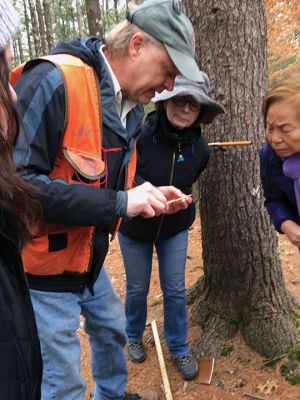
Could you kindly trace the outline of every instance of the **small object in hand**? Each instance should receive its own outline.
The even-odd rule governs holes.
[[[192,197],[192,194],[188,195],[187,195],[171,200],[167,201],[166,204],[167,205],[180,201],[184,200],[188,198]]]

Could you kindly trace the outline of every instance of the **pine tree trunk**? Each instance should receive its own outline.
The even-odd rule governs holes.
[[[83,27],[82,16],[81,5],[80,0],[76,0],[76,14],[77,18],[78,26],[79,37],[83,37]]]
[[[18,50],[20,61],[20,63],[24,63],[25,60],[23,51],[22,40],[22,38],[20,32],[17,36]]]
[[[43,5],[45,21],[46,33],[46,38],[48,46],[48,50],[52,49],[54,44],[53,35],[53,31],[51,13],[50,4],[50,0],[43,0]]]
[[[23,4],[24,6],[24,20],[26,29],[27,39],[29,54],[29,58],[32,59],[33,57],[33,52],[31,42],[31,38],[29,25],[30,21],[29,20],[27,7],[26,0],[24,0]]]
[[[263,0],[206,0],[198,1],[186,0],[187,10],[195,28],[197,54],[201,68],[207,72],[211,79],[211,94],[226,107],[226,115],[219,118],[203,131],[208,141],[252,140],[252,146],[228,148],[226,152],[216,151],[212,153],[211,159],[200,185],[200,211],[202,227],[204,277],[197,282],[190,297],[193,302],[192,317],[201,324],[203,331],[197,349],[199,354],[219,354],[225,340],[232,337],[240,330],[247,345],[262,355],[272,357],[286,351],[288,347],[296,342],[296,333],[291,318],[290,302],[283,279],[275,233],[264,207],[259,175],[259,150],[264,140],[264,129],[260,112],[261,99],[267,88],[266,41],[267,43],[265,5]]]
[[[42,9],[40,0],[36,0],[36,6],[38,18],[38,23],[41,41],[41,46],[43,55],[47,54],[47,49],[46,36],[44,18],[43,11]]]
[[[117,24],[119,22],[118,9],[118,0],[114,0],[114,4],[115,20]]]
[[[103,30],[101,24],[101,11],[100,7],[99,0],[86,0],[86,7],[88,23],[89,30],[89,34],[94,36],[103,37]]]
[[[35,55],[38,56],[41,54],[40,43],[40,38],[39,33],[35,7],[33,1],[34,0],[28,0],[29,7],[31,20],[32,31],[33,41],[34,41]]]

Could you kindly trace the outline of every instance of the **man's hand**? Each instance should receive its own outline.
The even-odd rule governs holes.
[[[149,218],[163,214],[170,214],[186,208],[192,201],[191,197],[186,197],[180,190],[172,186],[154,187],[151,183],[147,182],[132,189],[127,192],[128,196],[127,213],[128,216],[133,217],[139,215],[143,216],[145,218]],[[167,205],[168,201],[176,199],[181,197],[185,197],[181,200]]]
[[[300,248],[300,226],[295,222],[291,220],[285,220],[281,225],[281,231],[286,234],[286,235],[291,242],[293,244],[299,248]]]

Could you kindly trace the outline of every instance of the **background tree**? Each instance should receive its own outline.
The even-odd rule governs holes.
[[[48,46],[48,50],[49,50],[53,47],[54,43],[53,38],[53,32],[52,21],[50,5],[50,0],[43,0],[44,15],[45,19],[46,37],[47,42]]]
[[[26,0],[24,0],[23,4],[24,8],[24,23],[26,30],[27,38],[28,50],[29,54],[29,58],[32,59],[33,57],[33,51],[31,43],[30,26],[30,19],[29,19],[27,7]]]
[[[225,152],[216,152],[212,155],[209,167],[203,175],[200,187],[200,212],[202,224],[204,275],[196,284],[190,295],[193,319],[202,325],[203,331],[197,347],[198,353],[219,355],[225,340],[234,336],[240,330],[246,344],[256,351],[263,355],[272,357],[286,351],[288,347],[296,342],[295,328],[292,322],[289,298],[285,288],[278,253],[276,235],[264,208],[259,175],[259,150],[264,140],[264,129],[260,112],[261,99],[267,88],[267,41],[265,4],[264,0],[233,0],[229,2],[224,0],[186,0],[187,11],[195,28],[197,51],[200,67],[210,75],[212,83],[212,95],[224,105],[227,112],[224,117],[218,117],[215,123],[204,129],[208,141],[245,139],[254,141],[252,146],[233,148]]]
[[[41,46],[42,54],[47,54],[47,47],[46,38],[45,25],[43,11],[40,0],[36,0],[36,7],[38,19],[39,32],[41,40]]]
[[[119,2],[118,0],[114,0],[114,4],[115,18],[117,24],[119,22],[118,7],[118,2]]]
[[[33,1],[34,0],[28,0],[29,9],[30,13],[31,22],[32,32],[33,39],[35,52],[35,56],[39,56],[41,54],[40,43],[39,29],[37,20],[36,13],[35,5]],[[24,0],[25,3],[26,0]]]
[[[76,12],[78,24],[78,29],[79,37],[83,37],[83,20],[81,6],[80,0],[76,0]]]
[[[99,0],[86,0],[86,8],[89,31],[89,34],[94,36],[103,37],[103,29],[101,25],[101,11],[100,7]]]

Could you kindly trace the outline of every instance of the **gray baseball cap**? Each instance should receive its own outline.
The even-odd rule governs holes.
[[[127,20],[131,22],[156,39],[164,44],[166,50],[176,67],[182,75],[194,81],[202,82],[202,74],[198,67],[194,57],[195,53],[195,39],[193,27],[190,21],[183,11],[183,6],[180,0],[145,0],[145,2],[131,10],[127,10],[126,16]]]

